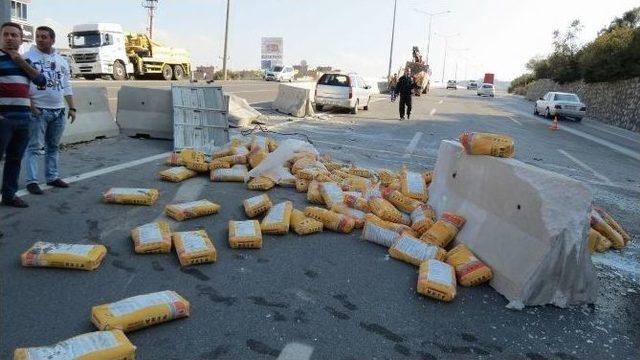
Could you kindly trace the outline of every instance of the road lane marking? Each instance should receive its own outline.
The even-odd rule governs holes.
[[[418,143],[422,135],[422,132],[418,131],[414,136],[405,150],[405,154],[402,158],[410,158],[410,157]]]
[[[293,342],[287,344],[283,349],[276,360],[306,360],[310,359],[314,349],[313,347],[301,343]]]
[[[613,185],[613,182],[609,179],[592,168],[583,162],[561,149],[558,149],[558,153],[559,152],[584,169],[592,173],[592,175],[609,185]]]
[[[444,100],[443,101],[442,99],[438,101],[438,104],[443,104]]]
[[[519,121],[510,116],[507,116],[508,119],[514,122],[519,125],[521,125],[523,124]]]
[[[629,136],[622,134],[620,134],[602,127],[596,126],[595,125],[583,122],[582,124],[588,127],[590,127],[597,130],[606,132],[613,135],[617,136],[636,143],[640,143],[640,139],[635,139]]]
[[[431,117],[432,116],[436,114],[437,110],[434,108],[432,108],[430,112]]]

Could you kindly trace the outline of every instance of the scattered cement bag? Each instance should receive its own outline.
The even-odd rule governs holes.
[[[332,174],[327,170],[326,170],[322,164],[318,162],[315,162],[316,165],[311,167],[307,167],[299,171],[295,175],[296,177],[308,180],[317,180],[322,182],[331,180],[330,175]],[[319,168],[320,165],[323,168]]]
[[[613,249],[621,249],[625,246],[625,242],[623,237],[615,230],[608,224],[601,217],[596,210],[592,209],[590,213],[590,219],[591,227],[607,238],[611,242]]]
[[[439,220],[425,232],[421,235],[420,240],[445,248],[455,237],[466,221],[464,217],[450,212],[443,212],[440,220]]]
[[[209,169],[211,170],[227,168],[227,169],[231,167],[231,164],[227,162],[224,162],[218,161],[214,159],[209,165]]]
[[[377,175],[380,181],[380,184],[386,187],[387,187],[393,182],[397,180],[399,180],[399,176],[395,173],[389,170],[385,169],[380,169],[377,171]]]
[[[423,177],[420,173],[409,171],[403,169],[400,174],[401,193],[410,198],[418,200],[424,203],[426,203],[428,200],[427,188]]]
[[[320,232],[323,230],[323,223],[315,219],[305,216],[303,212],[299,210],[294,208],[292,211],[290,219],[291,226],[295,232],[299,235],[305,235],[313,233]]]
[[[466,287],[476,286],[492,279],[493,273],[491,269],[483,262],[476,257],[467,246],[463,244],[459,244],[447,253],[445,261],[455,269],[456,278],[458,283]]]
[[[473,132],[464,132],[459,138],[460,143],[462,144],[467,155],[488,155],[496,157],[500,157],[509,158],[514,156],[515,147],[513,138],[507,135]]]
[[[594,246],[594,250],[598,252],[604,252],[611,248],[612,244],[606,237],[601,234],[596,230],[590,227],[588,238],[589,246],[592,246],[589,244],[593,241],[595,242]]]
[[[210,169],[210,164],[206,162],[186,161],[185,163],[185,167],[198,173],[205,173],[209,171]]]
[[[344,195],[342,190],[337,183],[333,182],[326,182],[324,183],[320,183],[319,186],[320,193],[325,204],[330,208],[334,205],[343,204],[344,202]]]
[[[150,206],[154,204],[159,197],[159,193],[157,189],[129,188],[112,188],[103,194],[103,201],[107,203],[125,204],[134,205],[143,205]]]
[[[310,181],[309,180],[297,178],[295,183],[296,187],[296,190],[299,192],[307,192],[308,190],[309,185]]]
[[[351,175],[347,178],[343,180],[342,187],[343,191],[358,191],[364,193],[371,185],[371,181],[367,178]]]
[[[35,243],[25,252],[21,256],[21,260],[22,266],[29,267],[51,267],[84,270],[94,270],[98,268],[107,253],[106,247],[102,245],[69,244],[42,242]]]
[[[243,147],[240,140],[238,139],[232,139],[231,141],[225,144],[212,153],[212,159],[215,159],[220,158],[226,156],[233,155],[236,153],[235,151],[237,147]]]
[[[228,169],[215,169],[211,171],[211,181],[218,182],[244,182],[248,172],[246,165],[235,165]]]
[[[341,214],[336,213],[332,211],[317,207],[306,207],[304,213],[305,216],[315,219],[323,223],[323,226],[328,229],[333,231],[345,233],[350,233],[353,229],[355,225],[355,220],[348,216]]]
[[[246,215],[251,218],[262,214],[268,211],[272,206],[272,202],[267,194],[264,194],[256,196],[244,200],[243,204]]]
[[[344,196],[344,204],[352,208],[362,211],[366,213],[370,211],[368,204],[368,201],[363,197],[359,195],[356,195],[352,193],[345,193]]]
[[[248,163],[247,156],[246,154],[240,154],[238,155],[230,155],[222,157],[216,158],[215,161],[220,162],[225,162],[231,165],[243,164],[247,164]]]
[[[393,244],[388,251],[391,257],[395,258],[413,265],[418,266],[423,262],[429,259],[443,260],[446,254],[446,250],[434,245],[425,243],[414,237],[407,234],[402,234],[397,236]]]
[[[260,225],[257,220],[247,220],[245,221],[229,221],[229,243],[231,248],[262,248],[262,235]]]
[[[279,145],[276,140],[275,140],[272,138],[268,138],[267,141],[268,151],[271,152],[275,151],[278,147]]]
[[[189,162],[194,162],[205,163],[206,161],[206,154],[202,152],[191,149],[184,149],[180,151],[180,156],[182,160],[185,164]]]
[[[441,301],[450,302],[456,297],[456,280],[453,268],[448,264],[434,259],[430,259],[420,264],[417,286],[417,292],[424,295]]]
[[[100,331],[92,332],[76,336],[60,342],[51,346],[24,348],[17,348],[14,352],[13,360],[124,360],[134,360],[136,348],[121,330],[112,330],[108,331]]]
[[[256,168],[260,163],[266,159],[268,155],[268,151],[266,149],[260,148],[253,148],[250,152],[248,156],[248,161],[251,167],[252,168]]]
[[[402,224],[391,222],[382,219],[371,213],[365,214],[365,221],[371,221],[376,223],[386,228],[394,231],[398,234],[402,234],[405,233],[410,235],[416,237],[415,231],[409,226]]]
[[[420,201],[407,196],[401,193],[400,191],[391,188],[385,187],[381,189],[383,198],[387,200],[395,206],[399,210],[406,213],[410,213],[423,203]]]
[[[346,215],[354,219],[354,228],[359,229],[363,228],[365,220],[365,213],[362,211],[348,207],[348,206],[342,203],[337,203],[330,207],[331,211],[341,214]]]
[[[415,210],[411,212],[411,228],[416,231],[417,234],[421,235],[434,225],[436,221],[436,216],[435,212],[431,206],[427,204],[420,204]]]
[[[220,205],[206,200],[199,200],[190,202],[178,204],[168,205],[165,208],[166,215],[178,221],[183,221],[187,219],[195,218],[215,214],[220,210]]]
[[[179,153],[175,152],[172,152],[169,156],[165,162],[166,165],[171,166],[183,166],[184,164],[182,158]]]
[[[387,222],[371,214],[366,214],[362,235],[362,239],[384,246],[388,248],[392,246],[399,234],[398,232],[387,225]]]
[[[338,170],[347,166],[346,164],[338,162],[332,161],[323,161],[323,163],[328,170],[331,171]]]
[[[269,190],[275,186],[275,182],[271,179],[265,176],[258,176],[258,177],[251,179],[247,184],[247,188],[251,190],[256,190],[265,191]]]
[[[277,183],[279,186],[284,187],[295,187],[296,185],[297,178],[290,172],[288,168],[284,167],[283,167],[280,173],[280,178]]]
[[[190,303],[176,292],[169,290],[130,297],[113,303],[95,306],[91,309],[91,321],[99,330],[106,330],[117,329],[125,332],[129,332],[176,319],[190,316]]]
[[[256,177],[259,175],[264,175],[269,177],[278,183],[281,177],[285,176],[282,168],[298,153],[311,153],[317,156],[317,150],[310,144],[306,142],[294,139],[288,139],[281,142],[277,149],[272,153],[256,167],[255,167],[248,173],[248,177]]]
[[[429,186],[431,183],[433,179],[434,171],[432,170],[428,171],[427,171],[422,174],[423,177],[426,185]]]
[[[196,231],[176,232],[172,234],[172,237],[174,244],[180,263],[183,267],[197,264],[215,262],[217,259],[217,252],[212,242],[204,230],[198,230]]]
[[[324,201],[320,192],[320,183],[314,180],[312,180],[309,184],[307,192],[307,201],[313,204],[323,205]]]
[[[197,172],[189,169],[183,166],[179,166],[164,170],[159,173],[160,178],[165,181],[176,182],[180,182],[193,177],[197,175]]]
[[[588,233],[588,237],[587,241],[588,249],[591,254],[595,252],[598,244],[602,235],[592,228],[590,228]]]
[[[617,221],[608,213],[602,208],[593,206],[596,211],[602,218],[605,222],[622,236],[626,245],[631,239],[631,237]]]
[[[361,168],[353,166],[348,169],[349,174],[365,178],[372,178],[374,174],[375,173],[365,168]]]
[[[134,251],[139,254],[168,253],[171,251],[172,244],[171,231],[169,224],[161,221],[147,224],[137,227],[131,230],[131,235],[134,245]]]
[[[316,166],[320,169],[327,170],[325,166],[317,161],[315,155],[310,153],[302,153],[293,163],[291,167],[291,171],[295,176],[302,170],[307,168]],[[315,165],[316,163],[321,165]],[[310,180],[312,179],[307,179]]]
[[[293,207],[292,201],[286,201],[274,205],[270,208],[267,214],[262,221],[260,226],[262,233],[269,234],[285,234],[289,231],[290,223],[290,218]]]
[[[368,205],[371,212],[382,219],[388,221],[402,224],[406,225],[410,225],[410,218],[401,212],[397,209],[388,201],[380,197],[376,197],[369,200]]]

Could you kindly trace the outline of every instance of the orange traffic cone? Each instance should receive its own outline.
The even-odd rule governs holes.
[[[555,115],[552,124],[549,128],[551,130],[556,131],[554,130],[559,130],[558,121],[557,115]]]

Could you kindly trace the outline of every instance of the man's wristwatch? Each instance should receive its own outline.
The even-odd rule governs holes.
[[[77,109],[75,108],[69,108],[69,111],[72,111],[77,112]]]

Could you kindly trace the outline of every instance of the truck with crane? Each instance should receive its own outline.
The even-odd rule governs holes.
[[[107,78],[117,80],[123,80],[129,78],[148,79],[180,80],[191,75],[191,56],[187,50],[163,46],[141,33],[125,33],[120,24],[106,23],[76,24],[68,36],[71,55],[75,63],[73,73],[86,79]]]
[[[404,67],[411,69],[411,73],[414,79],[416,86],[414,94],[417,96],[428,93],[430,85],[430,69],[428,64],[423,60],[418,47],[414,46],[412,50],[412,61],[408,61]]]

